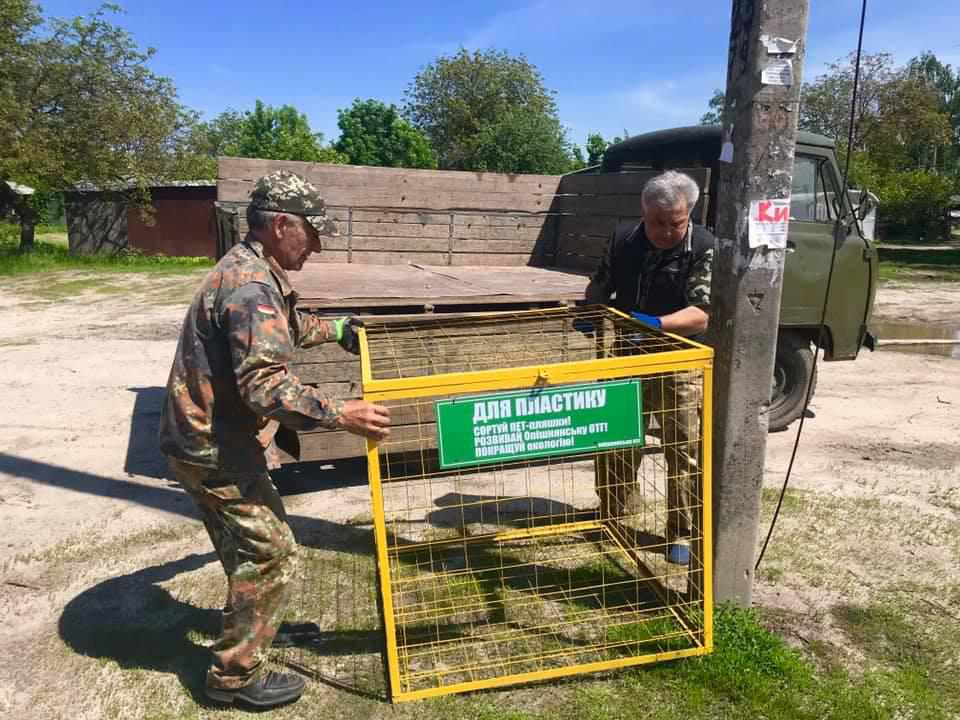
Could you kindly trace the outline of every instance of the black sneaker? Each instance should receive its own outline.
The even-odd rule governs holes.
[[[283,648],[308,645],[318,642],[320,638],[320,627],[314,622],[296,623],[282,622],[272,642],[272,647],[277,648]]]
[[[300,698],[304,691],[305,683],[304,679],[298,675],[273,671],[268,671],[261,674],[252,684],[236,689],[226,689],[206,687],[205,692],[209,699],[222,703],[231,704],[238,702],[262,709],[274,707],[295,701]]]

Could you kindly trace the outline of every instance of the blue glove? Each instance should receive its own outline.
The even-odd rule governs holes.
[[[653,328],[658,329],[662,328],[662,322],[660,318],[650,315],[638,312],[630,312],[631,317]]]

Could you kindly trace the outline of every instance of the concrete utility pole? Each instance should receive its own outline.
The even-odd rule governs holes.
[[[716,231],[718,242],[713,274],[713,300],[710,325],[715,357],[714,474],[714,585],[717,602],[730,601],[745,608],[751,604],[771,389],[780,305],[788,211],[783,208],[791,193],[800,86],[809,0],[733,0],[719,197]]]

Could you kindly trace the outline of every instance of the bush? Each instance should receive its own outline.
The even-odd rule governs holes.
[[[902,171],[885,170],[870,166],[869,162],[861,160],[855,164],[854,177],[855,183],[874,192],[880,200],[879,219],[883,224],[888,226],[892,234],[906,234],[918,240],[921,236],[931,240],[947,235],[946,211],[951,197],[957,190],[957,179],[920,170]]]

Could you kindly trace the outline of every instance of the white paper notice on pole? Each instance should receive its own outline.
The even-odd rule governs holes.
[[[719,158],[719,162],[732,163],[734,158],[734,147],[733,142],[727,141],[722,144],[721,151]]]
[[[797,49],[798,41],[780,37],[770,37],[763,33],[760,37],[762,44],[766,47],[767,53],[772,55],[777,54],[795,54]]]
[[[787,58],[770,60],[761,73],[761,80],[763,84],[770,85],[793,86],[793,71],[791,59]]]
[[[756,200],[751,202],[749,221],[749,247],[754,248],[765,246],[776,249],[786,249],[790,210],[790,198],[786,199],[772,199]]]

